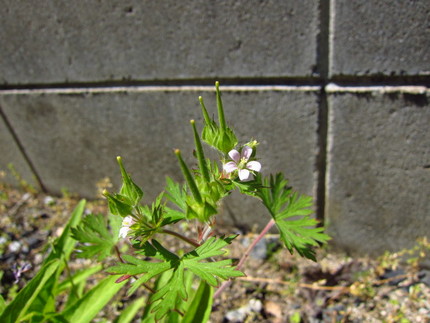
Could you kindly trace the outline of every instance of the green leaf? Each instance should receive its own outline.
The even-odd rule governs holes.
[[[156,199],[151,206],[146,205],[142,206],[139,206],[136,218],[136,223],[131,226],[132,232],[133,237],[139,237],[140,243],[142,244],[153,237],[156,233],[160,232],[164,226],[175,223],[185,218],[185,214],[179,211],[168,208],[163,200],[164,192],[162,192]]]
[[[210,181],[209,169],[205,158],[203,149],[202,144],[200,140],[200,137],[197,131],[194,120],[191,120],[191,124],[193,129],[194,138],[196,149],[197,157],[201,174],[206,183]]]
[[[315,261],[315,252],[311,246],[317,246],[321,243],[325,243],[331,238],[323,232],[325,228],[317,227],[318,222],[309,216],[312,212],[312,198],[307,196],[301,196],[293,192],[291,188],[287,186],[288,181],[284,179],[282,174],[278,173],[276,177],[270,176],[270,180],[266,179],[263,180],[263,187],[257,191],[257,195],[262,199],[263,203],[269,211],[273,218],[280,232],[281,238],[287,249],[292,253],[295,249],[300,255]]]
[[[204,323],[208,321],[212,310],[213,298],[213,287],[209,285],[204,281],[201,281],[196,293],[185,314],[182,320],[182,323]]]
[[[215,82],[216,92],[217,109],[218,113],[220,129],[221,127],[222,131],[226,131],[227,127],[225,119],[223,106],[221,98],[221,93],[219,89],[219,81]]]
[[[174,182],[171,178],[167,177],[166,176],[166,181],[167,185],[165,190],[167,194],[166,195],[167,199],[177,206],[183,213],[185,213],[187,208],[186,200],[187,196],[187,188],[185,184],[181,187],[180,183]]]
[[[90,322],[102,309],[118,292],[126,282],[119,283],[115,283],[116,277],[109,276],[101,281],[74,304],[64,310],[60,315],[60,317],[68,322],[79,323],[83,323]]]
[[[0,317],[0,322],[9,323],[19,322],[22,317],[27,314],[27,311],[32,303],[41,291],[45,288],[45,284],[51,276],[55,274],[57,269],[60,264],[60,259],[56,259],[44,264],[37,274],[18,294],[6,307]]]
[[[69,259],[71,254],[75,247],[76,241],[71,237],[70,232],[72,227],[77,225],[81,220],[86,204],[86,200],[81,200],[74,209],[69,220],[60,237],[53,242],[51,251],[42,264],[45,264],[55,259],[62,259],[56,273],[47,280],[43,289],[37,296],[32,303],[28,311],[31,312],[45,313],[55,311],[55,297],[57,293],[58,278],[62,272]],[[32,320],[36,322],[36,318]]]
[[[226,280],[233,277],[240,277],[245,275],[242,272],[235,269],[232,265],[232,261],[231,259],[209,262],[202,262],[202,260],[216,256],[223,255],[226,251],[222,249],[229,244],[237,236],[231,236],[226,238],[222,237],[218,239],[214,237],[209,238],[204,244],[190,252],[187,253],[182,257],[185,267],[191,270],[195,274],[212,286],[218,286],[218,280]]]
[[[118,155],[117,160],[117,161],[120,167],[122,178],[123,183],[120,192],[121,195],[125,196],[131,201],[131,205],[134,206],[138,205],[143,196],[143,192],[139,186],[134,183],[130,176],[126,171],[124,167],[122,162],[122,158]]]
[[[190,170],[183,159],[181,155],[181,154],[180,150],[176,149],[175,152],[179,162],[181,170],[191,192],[193,196],[197,203],[201,204],[203,203],[201,195],[198,189],[194,178]]]
[[[238,141],[236,136],[231,128],[228,127],[225,119],[223,106],[221,98],[221,94],[219,88],[219,82],[215,82],[216,90],[216,95],[219,126],[214,121],[210,119],[205,106],[201,97],[198,98],[202,107],[202,110],[205,122],[201,137],[207,144],[219,150],[224,154],[226,154],[237,145]]]
[[[127,323],[132,322],[132,321],[135,317],[137,313],[144,305],[147,300],[147,299],[146,295],[135,300],[134,302],[127,306],[121,312],[120,316],[115,319],[113,323]]]
[[[67,300],[65,304],[63,305],[65,309],[66,308],[70,306],[79,300],[84,295],[87,282],[88,281],[82,280],[81,280],[72,285],[70,289],[67,292]]]
[[[149,242],[144,243],[140,251],[143,254],[148,257],[152,257],[158,259],[163,260],[163,262],[152,262],[141,260],[129,255],[123,255],[123,259],[128,263],[119,264],[111,267],[105,270],[109,273],[127,275],[136,275],[143,274],[140,278],[134,282],[128,292],[128,296],[136,291],[139,286],[156,276],[175,267],[179,261],[179,258],[162,247],[156,240],[152,240],[153,245]]]
[[[187,253],[181,258],[164,248],[158,241],[154,239],[143,244],[138,251],[142,255],[163,261],[161,262],[151,262],[142,260],[124,254],[123,258],[127,263],[119,264],[115,266],[108,268],[107,272],[124,275],[142,275],[138,280],[134,282],[128,293],[134,292],[140,285],[146,282],[150,279],[161,274],[170,275],[167,282],[158,288],[155,294],[151,297],[151,301],[155,302],[160,301],[153,308],[157,320],[162,318],[170,311],[179,308],[178,299],[186,299],[187,295],[187,289],[184,283],[184,270],[188,269],[195,274],[211,285],[217,286],[219,280],[225,280],[235,277],[244,276],[244,274],[233,267],[231,260],[212,261],[212,257],[223,255],[226,251],[222,249],[229,244],[236,236],[225,237],[217,238],[213,237],[209,238],[206,242],[192,251]]]
[[[128,199],[128,198],[120,194],[112,194],[108,192],[106,190],[102,193],[107,199],[110,213],[114,215],[119,215],[123,217],[125,217],[131,214],[132,214],[133,208],[133,206],[129,203],[131,203]]]
[[[71,236],[70,233],[71,228],[77,225],[81,220],[85,208],[86,200],[81,200],[77,205],[72,213],[70,218],[60,237],[55,240],[52,247],[52,250],[48,256],[44,261],[44,263],[50,262],[51,260],[56,259],[64,258],[65,260],[69,259],[71,253],[74,249],[76,242]]]
[[[155,314],[153,310],[157,303],[158,302],[153,302],[152,296],[155,294],[152,294],[148,301],[147,305],[142,316],[141,323],[151,323],[155,322]],[[158,276],[155,282],[154,290],[158,290],[168,283],[172,275],[171,272],[164,272]],[[176,312],[171,312],[168,316],[158,322],[169,323],[180,323],[179,314]],[[183,304],[183,302],[179,302],[179,299],[178,304]]]
[[[164,317],[167,313],[176,308],[178,300],[185,300],[187,296],[184,283],[184,265],[180,262],[173,268],[171,277],[165,285],[158,289],[156,293],[151,297],[151,301],[155,302],[159,301],[154,307],[151,311],[155,312],[155,317],[157,321]]]
[[[73,285],[79,284],[79,283],[87,280],[87,278],[103,269],[103,265],[99,264],[89,268],[86,268],[77,272],[60,283],[57,288],[57,292],[60,293],[72,288]]]
[[[169,208],[170,207],[165,207],[164,210],[165,210],[165,214],[164,219],[161,226],[165,227],[164,226],[166,225],[175,223],[181,220],[186,219],[186,214],[181,211]]]
[[[79,254],[77,253],[78,257],[91,259],[96,256],[99,262],[111,254],[112,249],[118,241],[118,235],[113,235],[109,230],[106,218],[101,214],[89,214],[83,218],[82,222],[76,228],[72,228],[72,237],[81,243],[78,247]]]
[[[6,307],[6,303],[2,295],[0,293],[0,315],[1,315]]]

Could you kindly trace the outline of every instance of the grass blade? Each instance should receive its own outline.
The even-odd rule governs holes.
[[[40,270],[34,278],[22,289],[14,299],[4,310],[0,318],[0,322],[7,323],[11,323],[18,322],[26,313],[28,309],[34,300],[43,289],[46,283],[51,276],[54,275],[60,264],[60,260],[57,259],[45,264]]]

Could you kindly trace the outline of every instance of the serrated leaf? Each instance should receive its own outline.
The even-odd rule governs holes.
[[[311,246],[316,246],[320,243],[325,243],[331,238],[322,232],[325,230],[321,227],[317,227],[317,221],[309,216],[312,212],[312,198],[307,196],[301,196],[294,192],[287,185],[287,181],[280,173],[273,177],[267,178],[262,181],[263,186],[269,188],[262,188],[257,191],[257,195],[262,199],[263,203],[270,212],[281,235],[281,239],[284,243],[286,247],[291,253],[296,250],[300,255],[315,261],[315,253]]]
[[[91,214],[84,217],[81,222],[76,228],[72,228],[72,237],[81,243],[78,247],[79,252],[77,255],[81,258],[86,258],[90,259],[96,256],[99,261],[100,261],[110,255],[112,249],[118,240],[118,235],[113,235],[109,230],[106,218],[102,214],[94,215],[96,214]]]
[[[217,238],[211,236],[205,243],[193,250],[187,253],[181,258],[167,250],[157,240],[148,241],[139,247],[139,253],[145,256],[164,261],[162,262],[152,262],[138,259],[132,256],[124,255],[123,258],[127,263],[119,264],[109,268],[105,271],[112,273],[124,275],[142,275],[138,280],[134,282],[128,293],[132,293],[142,284],[146,282],[150,279],[161,274],[166,274],[170,273],[171,276],[168,281],[156,291],[151,300],[155,302],[160,301],[152,308],[156,313],[156,320],[162,318],[165,314],[174,309],[178,308],[178,299],[185,299],[187,295],[184,283],[184,270],[188,269],[212,286],[217,286],[220,280],[225,280],[235,277],[245,276],[244,274],[233,267],[230,259],[218,261],[212,261],[212,257],[223,255],[226,251],[222,249],[229,244],[236,236],[225,237]]]
[[[160,300],[154,307],[152,311],[156,313],[155,317],[157,321],[163,317],[169,312],[177,307],[178,300],[185,300],[187,297],[184,281],[184,266],[180,261],[177,266],[173,269],[171,278],[166,284],[159,289],[157,291],[151,298],[152,302],[156,302]]]
[[[169,208],[170,207],[166,207],[164,208],[165,212],[164,218],[161,226],[164,227],[164,226],[169,224],[173,224],[181,220],[186,219],[186,214],[181,211]]]
[[[195,274],[212,286],[218,286],[218,279],[226,280],[232,277],[237,277],[244,276],[244,274],[236,269],[232,265],[232,260],[230,259],[218,261],[206,262],[202,262],[202,260],[224,254],[226,251],[222,249],[229,244],[237,236],[231,236],[226,238],[222,237],[218,239],[214,237],[209,238],[204,244],[190,252],[186,253],[182,258],[185,267],[191,270]]]
[[[186,212],[187,206],[186,202],[187,194],[187,189],[185,184],[181,186],[180,184],[174,181],[170,178],[166,176],[166,181],[167,185],[165,190],[167,194],[165,196],[173,203],[184,213]]]

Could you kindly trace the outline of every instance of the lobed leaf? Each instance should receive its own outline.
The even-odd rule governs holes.
[[[72,228],[72,237],[81,243],[77,249],[78,251],[78,257],[85,258],[92,259],[95,255],[99,261],[104,259],[111,254],[112,249],[118,241],[118,234],[114,235],[109,231],[107,219],[101,214],[96,215],[94,214],[89,214],[83,218],[81,223],[76,228]],[[118,222],[115,222],[115,227],[118,226]]]
[[[270,176],[270,179],[265,178],[262,182],[263,188],[258,190],[256,195],[260,197],[273,218],[277,227],[280,232],[281,238],[287,249],[292,253],[295,249],[300,255],[315,261],[315,253],[311,246],[316,246],[320,243],[325,243],[331,238],[323,232],[325,228],[317,227],[318,222],[309,216],[312,212],[312,198],[307,196],[301,196],[294,192],[287,185],[287,181],[280,173],[275,176]]]

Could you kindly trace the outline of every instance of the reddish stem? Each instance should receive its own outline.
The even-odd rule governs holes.
[[[164,229],[159,232],[171,235],[176,237],[186,242],[195,247],[199,247],[200,245],[196,240],[189,238],[185,236],[174,231],[168,230],[169,229]]]
[[[240,270],[243,266],[245,262],[248,258],[250,256],[251,252],[256,245],[273,226],[275,223],[274,219],[271,219],[267,224],[265,227],[252,243],[247,249],[244,254],[241,258],[237,266],[236,265],[236,270]],[[216,298],[222,293],[224,289],[231,285],[232,281],[233,280],[229,280],[224,282],[223,283],[217,290],[214,294],[214,298]]]

